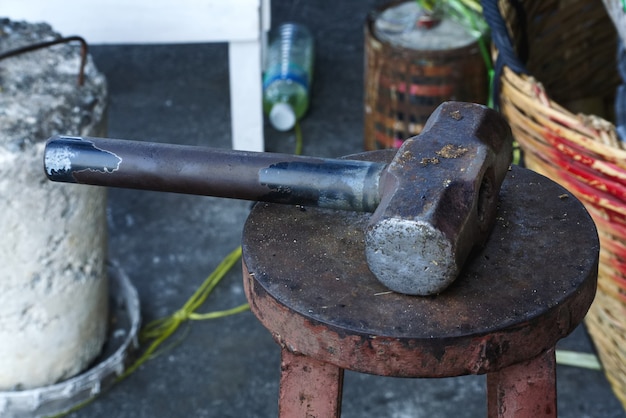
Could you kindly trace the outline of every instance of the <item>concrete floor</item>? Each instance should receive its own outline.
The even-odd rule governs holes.
[[[279,347],[249,311],[228,318],[192,323],[180,337],[179,344],[142,366],[138,371],[80,410],[69,415],[73,418],[238,417],[276,417],[279,373]],[[141,191],[111,190],[109,197],[110,257],[118,261],[138,289],[144,322],[170,314],[179,308],[225,255],[239,245],[242,227],[250,207],[249,202]],[[93,46],[92,53],[97,65],[108,77],[110,91],[109,136],[114,137],[230,148],[227,45],[201,45],[129,46]],[[272,18],[275,24],[294,19],[309,26],[317,39],[317,55],[311,109],[302,124],[305,155],[335,157],[363,150],[363,24],[367,12],[382,1],[339,2],[328,0],[312,2],[273,0]],[[346,372],[342,417],[349,418],[382,417],[485,417],[485,376],[425,380],[385,378]],[[558,366],[558,401],[561,418],[614,418],[626,416],[601,372]],[[233,269],[208,299],[204,311],[230,308],[245,302],[239,268]],[[265,126],[266,151],[293,152],[295,142],[293,133],[279,133]],[[593,350],[583,327],[561,342],[561,347],[584,351]]]

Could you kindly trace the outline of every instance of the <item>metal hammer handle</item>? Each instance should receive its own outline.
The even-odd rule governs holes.
[[[380,202],[378,186],[380,176],[387,164],[363,161],[317,158],[283,154],[252,152],[114,139],[82,137],[54,136],[47,141],[44,157],[44,168],[49,180],[75,183],[202,195],[289,204],[295,204],[356,211],[373,212]]]

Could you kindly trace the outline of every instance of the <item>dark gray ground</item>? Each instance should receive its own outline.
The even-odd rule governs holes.
[[[250,312],[223,319],[193,323],[180,344],[147,364],[82,410],[69,415],[74,418],[241,417],[276,417],[279,370],[279,348]],[[109,203],[110,255],[121,264],[139,291],[144,322],[168,314],[179,308],[225,255],[237,246],[250,203],[223,199],[126,190],[111,190]],[[109,136],[114,137],[230,148],[227,45],[203,45],[131,46],[92,46],[95,63],[108,77],[110,91]],[[311,109],[302,125],[305,141],[304,154],[333,157],[363,150],[363,24],[366,13],[381,1],[342,2],[326,0],[313,2],[274,0],[272,14],[274,24],[292,19],[309,25],[318,43]],[[386,417],[478,417],[486,415],[484,376],[431,380],[384,378],[347,372],[345,380],[343,418]],[[563,417],[626,417],[601,372],[558,366],[559,416]],[[233,269],[206,303],[205,311],[232,307],[244,302],[239,268]],[[267,151],[292,152],[295,144],[293,133],[278,133],[267,126],[265,130]],[[563,347],[587,351],[593,349],[583,328],[562,342]]]

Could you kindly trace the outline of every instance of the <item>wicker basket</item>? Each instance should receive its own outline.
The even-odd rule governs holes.
[[[607,377],[620,401],[626,405],[626,152],[617,138],[614,125],[605,119],[610,117],[616,88],[620,82],[616,65],[617,33],[601,2],[585,0],[539,0],[533,1],[489,0],[483,2],[485,16],[491,28],[497,56],[496,69],[499,73],[497,91],[501,111],[510,124],[515,138],[520,143],[526,166],[560,183],[584,203],[597,225],[601,246],[598,288],[596,298],[585,320],[587,328],[595,344]],[[516,2],[521,8],[512,7]]]

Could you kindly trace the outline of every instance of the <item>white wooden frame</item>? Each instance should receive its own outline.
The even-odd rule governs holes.
[[[0,5],[0,15],[14,20],[43,21],[65,36],[76,35],[84,37],[89,44],[137,44],[213,42],[228,42],[231,106],[232,144],[234,149],[264,151],[261,77],[263,47],[270,24],[270,0],[49,0],[1,0]]]

